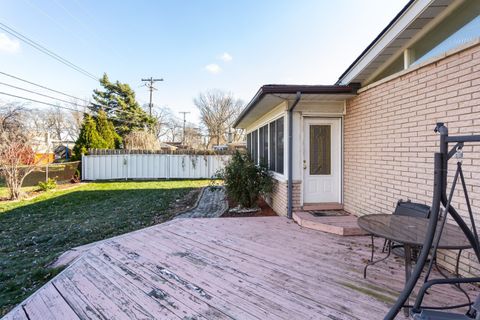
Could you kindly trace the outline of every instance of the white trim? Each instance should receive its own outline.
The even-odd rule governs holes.
[[[340,119],[340,129],[341,133],[340,142],[340,161],[341,165],[340,174],[340,203],[343,204],[344,202],[344,136],[345,138],[344,131],[344,118],[343,115]]]
[[[255,130],[264,125],[270,123],[268,122],[274,121],[281,117],[286,115],[287,113],[287,109],[288,105],[286,101],[283,101],[271,110],[265,114],[261,116],[256,120],[249,126],[244,129],[247,133]]]
[[[319,116],[301,116],[300,126],[301,128],[301,134],[300,141],[302,148],[301,156],[299,166],[300,164],[301,180],[301,193],[300,202],[303,207],[304,203],[304,173],[303,164],[305,160],[305,144],[306,140],[305,135],[305,120],[322,120],[335,119],[339,120],[339,128],[340,132],[339,143],[339,157],[340,165],[339,180],[340,180],[338,192],[339,192],[339,203],[343,203],[344,199],[343,187],[344,187],[343,179],[344,177],[344,116],[333,116],[329,117]]]
[[[286,112],[282,112],[282,113],[276,115],[276,116],[269,118],[267,119],[269,120],[264,120],[256,125],[251,127],[252,128],[248,131],[246,131],[246,134],[250,133],[261,128],[262,127],[266,125],[269,125],[270,123],[275,121],[281,118],[286,116]]]
[[[342,111],[342,113],[327,113],[317,112],[307,111],[303,111],[299,113],[301,114],[300,115],[304,117],[311,117],[330,118],[337,118],[343,116],[343,112],[345,111]]]
[[[280,182],[285,183],[289,182],[288,181],[287,177],[283,174],[278,173],[274,171],[269,170],[272,174],[273,178]]]

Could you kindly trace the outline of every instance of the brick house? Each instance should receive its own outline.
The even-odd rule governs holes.
[[[275,176],[276,186],[268,201],[277,213],[293,217],[295,211],[308,208],[343,208],[352,214],[391,213],[398,199],[409,199],[427,204],[431,203],[433,185],[433,153],[438,150],[438,136],[433,132],[436,122],[445,122],[452,134],[480,134],[480,0],[414,0],[409,2],[340,77],[336,84],[327,86],[269,85],[262,86],[235,122],[235,127],[246,129],[248,149],[255,161],[266,163]],[[472,181],[470,193],[474,212],[480,212],[480,147],[469,147],[464,164],[468,179]],[[467,251],[460,268],[463,274],[479,273],[478,266],[470,260]],[[449,252],[443,252],[442,258],[446,263],[455,262]],[[457,209],[466,214],[463,202]]]

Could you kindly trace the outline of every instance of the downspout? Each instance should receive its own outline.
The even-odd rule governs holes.
[[[297,91],[295,100],[292,105],[288,110],[288,169],[287,167],[288,175],[288,179],[287,200],[288,206],[287,217],[292,220],[293,212],[293,153],[293,132],[292,134],[293,128],[293,113],[294,109],[297,105],[301,99],[301,91]]]

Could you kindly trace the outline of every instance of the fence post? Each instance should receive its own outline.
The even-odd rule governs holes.
[[[171,155],[169,154],[167,155],[166,164],[166,178],[169,179],[170,179],[171,175],[170,171],[171,163],[170,165],[171,159]]]
[[[83,154],[81,154],[81,177],[80,177],[82,181],[85,180],[85,155]]]

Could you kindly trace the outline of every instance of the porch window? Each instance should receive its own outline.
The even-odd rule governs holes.
[[[270,156],[269,161],[269,170],[274,171],[275,171],[276,167],[276,158],[275,154],[276,146],[276,141],[275,137],[276,131],[276,122],[271,122],[269,125],[270,138],[269,149]]]
[[[268,154],[269,156],[268,149],[268,125],[265,125],[259,129],[259,136],[260,154],[259,161],[260,159],[260,164],[264,164],[267,165],[268,163]]]
[[[251,135],[253,134],[249,133],[247,135],[247,150],[248,154],[252,157],[253,156],[252,153],[252,146]]]
[[[252,138],[251,136],[252,141],[251,143],[252,147],[252,151],[251,153],[252,159],[256,165],[257,163],[258,165],[258,130],[256,130],[252,132]]]
[[[283,117],[269,124],[270,138],[270,154],[269,169],[278,173],[283,174],[284,170],[284,119]]]

